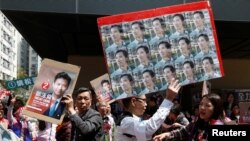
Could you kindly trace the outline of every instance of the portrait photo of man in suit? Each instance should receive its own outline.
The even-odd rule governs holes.
[[[69,86],[71,81],[71,77],[65,72],[61,72],[57,73],[54,79],[53,86],[52,84],[53,90],[53,92],[52,93],[48,93],[47,95],[51,95],[50,103],[50,107],[44,112],[44,115],[48,116],[53,118],[60,119],[61,116],[64,110],[65,104],[63,103],[61,103],[62,98],[64,94],[67,90]]]

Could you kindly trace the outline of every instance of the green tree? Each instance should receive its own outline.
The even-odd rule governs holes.
[[[20,79],[28,77],[28,73],[27,72],[24,68],[20,67],[17,69],[17,79]]]

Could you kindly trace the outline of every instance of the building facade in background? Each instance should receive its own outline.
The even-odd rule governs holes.
[[[19,74],[21,70],[22,71],[28,76],[36,76],[40,67],[41,59],[38,55],[27,42],[11,23],[4,15],[0,10],[0,80],[10,80],[17,79]]]
[[[42,59],[41,58],[31,46],[29,46],[29,69],[28,73],[29,71],[28,75],[31,76],[37,76],[38,73],[40,68]]]
[[[17,32],[13,26],[8,19],[4,16],[2,12],[0,12],[0,79],[3,80],[9,80],[16,79],[17,77],[17,49],[16,42]]]

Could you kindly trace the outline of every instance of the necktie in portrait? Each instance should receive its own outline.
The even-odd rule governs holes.
[[[49,116],[52,117],[53,116],[56,109],[56,106],[58,102],[59,101],[55,101],[50,108],[49,112]]]

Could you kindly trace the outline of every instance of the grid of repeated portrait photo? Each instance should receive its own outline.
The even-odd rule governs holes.
[[[205,80],[221,77],[220,65],[216,50],[215,41],[208,9],[202,9],[198,11],[190,11],[178,13],[161,15],[162,16],[152,17],[144,19],[138,19],[134,21],[126,21],[109,25],[100,26],[100,31],[105,55],[112,85],[112,88],[116,98],[120,99],[135,95],[146,94],[166,89],[172,78],[176,78],[180,81],[182,85],[185,85]]]

